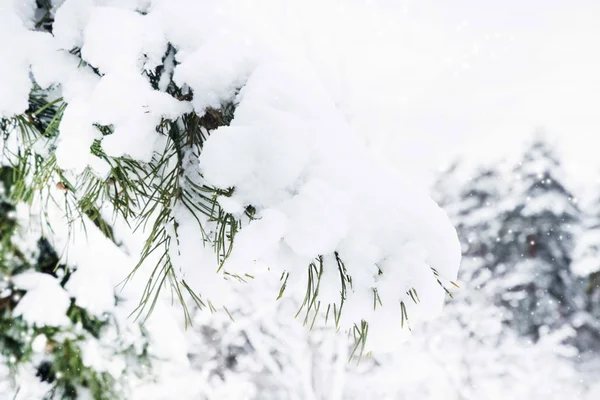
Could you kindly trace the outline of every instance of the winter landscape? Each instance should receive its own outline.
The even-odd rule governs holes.
[[[0,0],[0,400],[403,400],[600,399],[600,113],[600,4],[595,0],[543,0],[491,2],[459,0]]]

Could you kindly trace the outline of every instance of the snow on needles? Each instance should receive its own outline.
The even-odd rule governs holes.
[[[238,104],[232,123],[214,131],[204,144],[198,167],[207,183],[222,189],[234,188],[233,197],[218,199],[222,207],[237,213],[252,205],[257,211],[256,218],[241,229],[225,269],[240,274],[268,270],[273,274],[290,273],[289,295],[302,299],[309,264],[322,255],[325,266],[318,293],[323,304],[340,302],[340,285],[334,253],[340,256],[353,282],[344,304],[342,323],[345,330],[364,319],[371,325],[369,335],[390,334],[389,321],[400,323],[400,301],[406,304],[410,320],[429,317],[440,311],[445,293],[434,275],[434,269],[446,281],[455,279],[461,255],[457,236],[444,212],[424,193],[418,191],[373,159],[348,115],[360,108],[339,106],[339,86],[353,82],[328,82],[335,64],[322,58],[322,48],[312,51],[316,34],[303,41],[306,26],[295,18],[296,10],[320,9],[316,2],[294,1],[285,6],[276,1],[253,2],[180,0],[113,1],[67,0],[57,9],[53,35],[28,30],[30,16],[6,1],[0,10],[0,49],[12,54],[0,67],[0,114],[7,116],[25,111],[31,86],[29,71],[39,86],[56,88],[68,103],[60,127],[56,154],[59,167],[79,174],[88,166],[103,177],[110,167],[88,150],[94,141],[101,141],[103,150],[110,156],[128,156],[145,162],[162,146],[162,138],[155,128],[163,118],[174,120],[193,110],[201,116],[208,107],[218,107],[226,100]],[[174,257],[178,273],[190,277],[199,290],[220,287],[215,257],[208,257],[194,219],[179,210],[178,231],[187,233]],[[185,101],[153,88],[141,73],[164,63],[175,84],[193,91],[193,100]],[[355,2],[326,1],[326,9],[360,15],[361,7]],[[87,65],[76,65],[69,51],[78,46]],[[94,125],[112,126],[114,133],[103,138]],[[418,305],[411,301],[408,292],[413,289],[418,293]],[[72,281],[85,286],[94,283],[83,278]],[[375,292],[383,305],[373,309]],[[368,96],[360,100],[371,110]],[[97,312],[109,306],[104,301]],[[80,293],[71,285],[68,292]],[[260,285],[259,278],[249,284]],[[320,22],[320,17],[305,15]]]
[[[398,302],[411,303],[406,292],[414,288],[422,300],[418,307],[427,315],[441,307],[444,292],[437,284],[431,268],[435,268],[445,278],[453,280],[460,257],[456,237],[443,212],[425,196],[403,185],[401,179],[378,167],[354,138],[351,128],[328,98],[315,73],[309,65],[276,62],[263,64],[255,70],[240,93],[236,116],[230,126],[219,128],[207,141],[201,157],[201,169],[207,181],[220,187],[235,187],[238,201],[244,204],[251,204],[261,210],[256,223],[262,225],[260,232],[278,232],[268,235],[252,232],[252,222],[247,231],[241,230],[239,241],[244,246],[235,246],[227,267],[241,274],[252,262],[263,261],[280,272],[287,271],[301,281],[305,282],[306,266],[318,255],[328,255],[337,251],[347,266],[356,292],[364,291],[367,298],[375,288],[385,306],[381,310],[373,310],[372,301],[352,301],[352,294],[344,308],[344,317],[355,323],[364,318],[371,323],[380,316],[382,321],[398,320]],[[339,292],[339,276],[335,262],[326,263],[320,289],[321,300],[328,296],[332,301]],[[295,263],[270,262],[277,252]],[[419,318],[419,312],[411,312],[409,316]],[[255,249],[269,249],[260,255]]]

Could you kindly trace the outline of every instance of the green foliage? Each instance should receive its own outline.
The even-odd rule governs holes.
[[[242,221],[221,209],[217,201],[218,196],[232,196],[233,188],[223,190],[206,185],[196,166],[203,144],[211,131],[230,122],[236,106],[231,102],[223,104],[219,110],[210,109],[201,117],[193,111],[174,121],[163,119],[156,129],[166,140],[162,151],[156,152],[148,163],[126,157],[111,157],[102,150],[102,140],[96,140],[90,148],[91,152],[111,166],[107,176],[99,176],[88,167],[80,176],[72,176],[58,167],[53,151],[58,129],[66,104],[61,98],[52,99],[52,92],[36,88],[31,92],[29,108],[24,114],[0,121],[0,128],[5,140],[12,139],[17,141],[16,151],[3,155],[12,165],[10,199],[30,204],[56,202],[64,209],[70,222],[84,223],[83,216],[87,216],[109,239],[115,241],[114,232],[104,210],[112,210],[114,218],[120,218],[136,230],[141,229],[148,235],[139,260],[130,277],[154,254],[158,254],[158,261],[153,269],[136,313],[138,317],[147,316],[151,313],[163,287],[169,285],[184,308],[186,323],[191,322],[184,292],[200,307],[205,307],[209,301],[193,291],[187,283],[176,275],[169,252],[176,248],[178,241],[178,225],[174,213],[180,205],[185,207],[196,220],[205,244],[214,247],[220,272],[232,251],[234,238],[241,226]],[[171,82],[166,92],[180,99],[192,99],[193,93],[185,93]],[[151,85],[157,86],[162,72],[160,66],[155,72],[146,72]],[[104,137],[114,132],[111,126],[95,125]],[[255,210],[250,205],[246,211],[246,217],[252,220]],[[58,188],[61,195],[52,194],[52,187]],[[44,148],[46,155],[42,158],[39,148]]]
[[[0,353],[7,362],[10,369],[16,374],[18,365],[31,364],[36,368],[38,376],[41,380],[51,384],[52,390],[47,396],[47,400],[62,399],[77,399],[82,390],[88,391],[94,400],[113,400],[119,398],[119,394],[115,392],[115,379],[107,373],[97,371],[84,365],[81,354],[81,346],[88,341],[100,339],[105,329],[112,323],[109,315],[99,318],[93,316],[84,309],[76,305],[73,300],[67,312],[71,325],[63,327],[35,326],[29,325],[20,317],[14,317],[13,312],[25,292],[12,286],[11,277],[23,272],[31,270],[59,277],[63,285],[69,280],[70,272],[66,266],[61,264],[58,256],[47,240],[41,236],[37,241],[37,249],[33,256],[24,254],[17,244],[21,240],[18,221],[14,217],[15,203],[8,198],[15,183],[15,171],[9,167],[1,167],[0,172],[1,185],[0,198],[0,230],[1,234],[0,249]],[[42,355],[35,352],[32,346],[33,340],[42,334],[46,339],[46,345]],[[145,349],[143,354],[135,354],[136,361],[146,363]],[[123,349],[124,354],[130,352],[136,353],[134,349]]]
[[[46,378],[51,382],[55,382],[55,384],[52,395],[61,394],[63,399],[76,400],[79,386],[90,390],[93,400],[110,400],[115,399],[118,395],[113,391],[114,379],[107,373],[100,373],[84,365],[81,357],[78,340],[73,340],[67,339],[54,347],[54,361]]]

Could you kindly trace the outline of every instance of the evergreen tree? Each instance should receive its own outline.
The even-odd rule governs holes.
[[[468,173],[468,169],[455,169],[443,175],[436,187],[446,201],[442,203],[451,216],[462,243],[463,256],[459,277],[461,288],[454,293],[454,298],[447,303],[444,315],[440,319],[426,324],[424,330],[410,345],[425,348],[434,360],[423,378],[423,387],[416,392],[434,395],[436,388],[443,387],[443,398],[469,399],[490,398],[561,398],[576,392],[582,397],[588,382],[584,382],[574,362],[577,353],[573,340],[577,326],[575,309],[571,319],[556,320],[552,330],[540,329],[539,336],[534,337],[518,323],[529,322],[530,312],[506,301],[504,296],[509,296],[529,284],[528,277],[517,270],[511,271],[512,264],[503,264],[508,260],[521,260],[521,251],[513,242],[502,240],[503,230],[508,218],[506,205],[519,203],[523,192],[516,190],[514,182],[507,177],[500,165],[475,168],[474,173]],[[427,386],[431,372],[437,368],[441,369],[434,389]],[[515,368],[523,375],[528,377],[526,384],[519,384],[518,380],[511,377]],[[531,384],[543,380],[543,385]]]
[[[495,272],[496,300],[507,308],[506,321],[520,333],[537,341],[543,329],[557,329],[569,321],[581,304],[581,298],[578,281],[571,270],[571,260],[574,244],[573,229],[580,219],[580,211],[573,196],[566,187],[558,158],[548,144],[541,137],[537,137],[525,152],[521,161],[514,169],[514,185],[509,195],[501,202],[502,214],[498,238],[491,250],[497,263]]]
[[[483,167],[476,171],[473,178],[469,179],[463,187],[460,193],[459,205],[456,210],[455,220],[457,225],[457,230],[466,248],[463,252],[463,256],[470,258],[480,258],[481,266],[493,270],[496,260],[492,250],[497,239],[498,235],[501,212],[499,205],[507,190],[506,183],[499,171],[492,167]]]
[[[464,171],[456,169],[451,173],[452,177],[443,176],[444,181],[454,180],[451,190],[452,196],[448,196],[448,187],[443,190],[446,199],[453,199],[444,205],[457,229],[463,248],[463,260],[459,276],[464,286],[472,290],[459,303],[490,310],[496,309],[495,315],[523,336],[537,340],[541,330],[554,330],[570,325],[576,329],[576,337],[569,339],[583,353],[597,347],[598,318],[593,315],[593,305],[586,301],[582,280],[572,270],[585,268],[594,272],[596,243],[594,218],[590,218],[588,232],[581,238],[575,237],[581,216],[576,199],[565,187],[559,162],[547,143],[538,136],[525,153],[522,162],[512,170],[513,176],[510,180],[500,167],[478,167],[469,179]],[[593,296],[593,273],[587,277],[589,294]],[[574,257],[575,238],[588,244],[579,243]],[[581,260],[572,265],[573,257]],[[465,318],[458,314],[458,320]],[[474,314],[474,310],[465,314]]]
[[[164,327],[164,316],[158,325],[151,319],[144,327],[129,316],[142,290],[131,284],[122,290],[106,279],[123,266],[108,264],[114,259],[111,251],[121,252],[97,227],[90,224],[85,232],[81,226],[72,226],[74,235],[86,235],[96,239],[91,246],[85,241],[74,242],[66,249],[56,245],[65,232],[55,231],[52,243],[45,233],[35,207],[13,200],[15,171],[9,167],[0,167],[0,204],[0,369],[0,400],[100,400],[143,399],[167,400],[175,393],[179,399],[198,399],[201,383],[190,376],[194,372],[186,363],[186,349],[179,346],[169,348],[168,343],[158,344],[155,338],[179,340],[177,326]],[[80,287],[82,282],[91,282],[86,287]],[[184,383],[183,387],[173,390],[172,385],[179,386]],[[98,240],[98,236],[106,239],[105,244]]]
[[[28,221],[19,221],[16,214],[16,205],[11,202],[8,195],[12,190],[14,170],[4,166],[0,170],[2,181],[0,193],[0,229],[2,240],[0,247],[0,326],[0,350],[3,364],[13,373],[14,387],[5,387],[1,390],[10,398],[26,398],[34,395],[37,381],[38,398],[57,399],[77,399],[88,393],[94,400],[117,399],[117,382],[109,372],[96,370],[86,363],[82,357],[81,347],[99,339],[111,323],[109,318],[98,318],[76,305],[62,288],[66,285],[72,272],[62,263],[54,249],[33,225],[21,226]],[[22,375],[33,372],[39,380],[29,381]],[[60,309],[62,299],[66,301],[67,310]],[[55,314],[62,316],[65,320],[53,318]],[[36,300],[47,304],[30,304]],[[117,349],[125,354],[128,349]],[[32,305],[40,310],[31,310]]]

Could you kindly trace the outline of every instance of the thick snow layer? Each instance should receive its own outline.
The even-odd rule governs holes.
[[[54,277],[48,274],[33,272],[26,272],[13,277],[14,286],[27,292],[19,301],[14,311],[14,316],[22,316],[23,319],[30,324],[40,326],[59,326],[66,325],[70,323],[66,313],[70,305],[70,299],[68,293],[60,286],[60,282]]]
[[[290,259],[298,259],[297,267],[280,264],[271,266],[303,276],[301,271],[314,257],[339,251],[342,259],[348,263],[350,275],[366,276],[355,280],[356,291],[377,289],[382,299],[388,299],[387,304],[397,304],[409,289],[415,288],[423,300],[412,315],[418,318],[420,308],[426,315],[440,308],[444,291],[437,285],[430,268],[435,268],[445,279],[454,279],[460,255],[457,239],[444,213],[425,195],[402,185],[402,179],[387,172],[361,151],[361,146],[354,138],[351,128],[331,101],[310,65],[274,62],[261,65],[250,76],[239,96],[239,104],[231,126],[219,128],[207,141],[200,159],[200,167],[207,182],[223,188],[236,187],[237,201],[268,212],[260,222],[262,230],[278,232],[277,236],[268,236],[274,251],[292,250]],[[256,249],[264,248],[265,235],[252,235],[257,244],[249,244],[251,235],[243,235],[244,246],[235,247],[229,267],[243,266],[257,259]],[[364,264],[352,262],[365,258],[361,251],[349,243],[372,247],[376,256]],[[336,285],[323,285],[320,293],[338,292]],[[351,315],[354,302],[350,300],[345,311]],[[351,318],[360,319],[363,309]],[[375,265],[379,265],[383,275],[379,276]],[[268,254],[262,254],[264,260],[273,259]],[[384,313],[369,313],[371,318]],[[276,224],[273,228],[266,227],[271,223]]]
[[[374,158],[366,145],[372,132],[364,133],[364,120],[384,118],[373,112],[390,98],[384,84],[374,82],[367,92],[362,85],[375,74],[398,80],[383,62],[370,62],[354,68],[355,50],[343,54],[335,44],[347,35],[361,49],[367,49],[361,20],[367,18],[382,39],[394,22],[373,14],[358,2],[330,1],[257,2],[176,0],[116,1],[90,0],[67,0],[58,5],[52,34],[29,31],[33,16],[23,12],[22,7],[5,7],[0,18],[4,23],[0,43],[3,53],[12,54],[2,66],[0,89],[9,96],[0,101],[0,115],[10,116],[24,111],[33,81],[63,97],[67,104],[60,126],[56,152],[58,166],[69,174],[79,174],[89,167],[99,176],[105,176],[110,167],[88,150],[98,140],[108,156],[125,156],[148,162],[155,152],[163,151],[165,138],[155,129],[163,119],[175,120],[193,110],[199,115],[230,100],[238,104],[231,125],[214,130],[204,144],[199,161],[185,173],[200,172],[205,183],[222,189],[235,188],[231,199],[220,198],[218,203],[238,217],[249,204],[256,209],[256,218],[244,225],[222,272],[243,276],[267,271],[278,278],[284,272],[291,274],[286,295],[300,301],[305,294],[308,264],[323,256],[324,270],[319,295],[324,306],[342,301],[336,252],[353,280],[345,301],[342,323],[344,331],[366,319],[372,326],[370,335],[396,335],[388,326],[401,325],[401,303],[405,304],[410,321],[428,318],[440,312],[445,293],[434,275],[434,269],[445,283],[456,278],[461,251],[455,231],[443,211],[424,193],[409,185],[410,171],[404,176],[396,175]],[[165,226],[172,240],[169,253],[176,275],[216,306],[226,306],[236,281],[216,272],[218,265],[211,246],[206,244],[194,218],[180,206],[173,211],[176,224]],[[78,304],[97,314],[114,309],[112,289],[135,264],[129,258],[106,259],[106,239],[88,237],[93,247],[59,234],[66,259],[76,270],[66,289]],[[174,83],[194,96],[185,102],[163,91],[170,73]],[[153,89],[144,73],[166,63],[158,90]],[[341,18],[343,33],[332,29],[322,12],[307,12],[321,9]],[[396,48],[387,43],[386,51],[368,53],[364,57],[381,57]],[[95,125],[110,127],[112,133],[103,137]],[[421,301],[414,304],[407,292],[414,289]],[[382,306],[373,308],[375,290]],[[249,284],[261,286],[261,278]],[[81,64],[72,54],[81,55]]]
[[[122,71],[139,70],[144,64],[149,68],[153,68],[161,63],[161,59],[166,51],[167,47],[167,41],[154,14],[143,16],[137,12],[114,7],[98,7],[90,14],[90,18],[85,26],[83,34],[83,44],[81,48],[82,56],[85,60],[96,67],[103,73],[116,73]],[[106,29],[108,24],[112,29]]]
[[[27,57],[28,59],[29,41],[28,31],[24,27],[17,13],[12,13],[3,6],[0,6],[0,45],[0,50],[6,57],[12,60],[8,63],[2,63],[0,66],[0,86],[2,89],[2,96],[0,96],[0,115],[9,115],[23,112],[27,107],[27,101],[29,92],[32,88],[32,84],[29,78]]]

